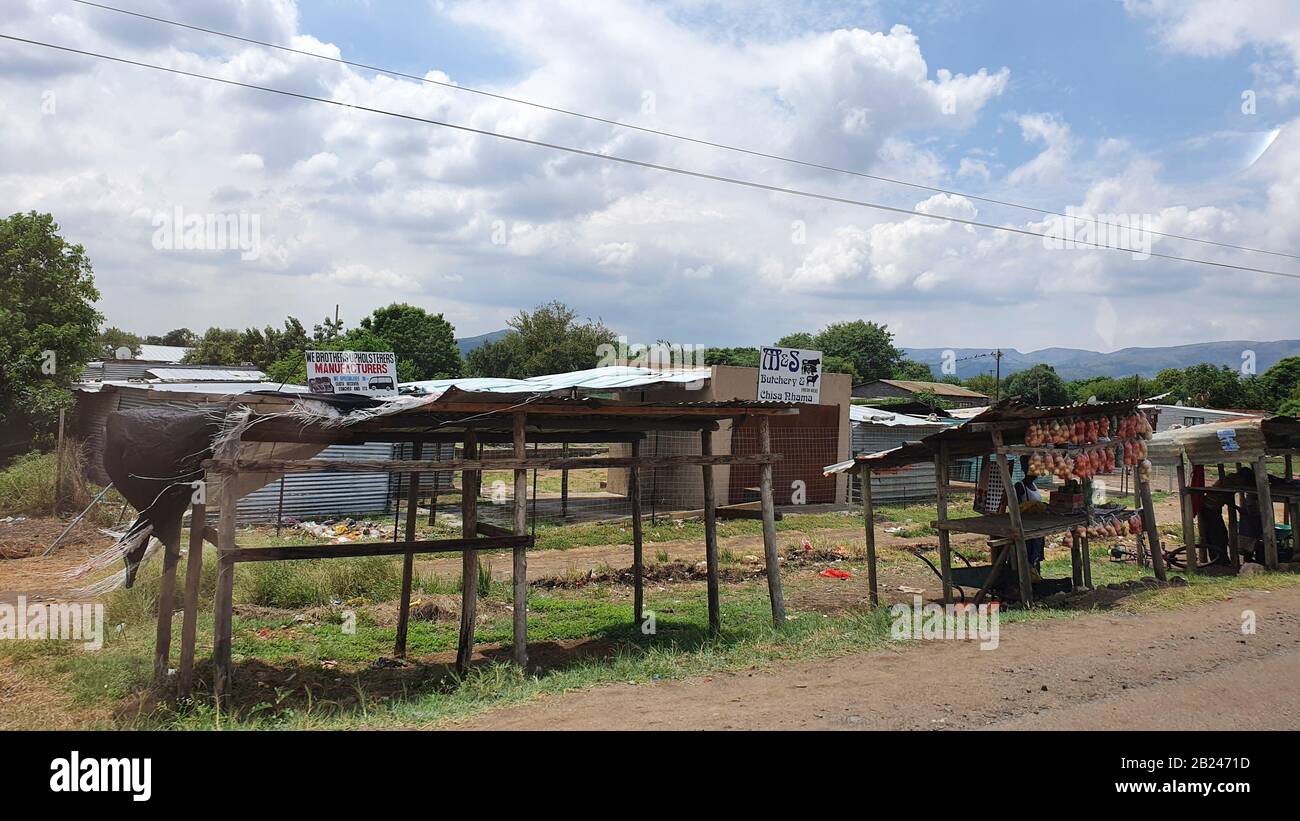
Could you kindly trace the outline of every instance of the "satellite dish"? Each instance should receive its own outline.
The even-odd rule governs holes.
[[[117,359],[126,360],[133,359],[133,353],[131,347],[123,346],[116,349],[115,354]]]

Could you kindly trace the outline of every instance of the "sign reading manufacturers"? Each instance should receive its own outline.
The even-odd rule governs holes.
[[[761,352],[758,376],[757,400],[762,401],[773,401],[795,403],[819,404],[823,357],[820,351],[775,347],[762,347]]]
[[[372,396],[397,395],[397,369],[395,355],[391,352],[318,351],[306,351],[307,383],[310,393],[358,394]]]

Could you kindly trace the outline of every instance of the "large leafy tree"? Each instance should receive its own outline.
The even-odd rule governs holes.
[[[106,359],[118,358],[119,351],[124,348],[130,350],[130,358],[139,354],[142,341],[141,336],[113,326],[104,329],[98,334],[96,342],[97,356]]]
[[[1281,360],[1260,375],[1257,381],[1256,400],[1252,405],[1262,405],[1265,410],[1280,410],[1283,405],[1300,391],[1300,357],[1289,357]]]
[[[594,368],[599,364],[599,347],[617,343],[616,333],[597,320],[580,320],[576,311],[562,303],[555,301],[539,306],[531,313],[523,310],[508,322],[511,331],[499,340],[485,344],[471,351],[467,357],[466,370],[472,376],[519,378]]]
[[[440,314],[432,314],[419,307],[403,303],[395,303],[386,307],[380,308],[361,320],[360,327],[389,342],[399,361],[399,373],[401,362],[409,362],[409,371],[416,380],[438,379],[460,376],[462,367],[459,350],[456,344],[454,327]]]
[[[94,307],[100,295],[94,284],[92,267],[83,247],[64,240],[51,214],[18,213],[0,221],[0,427],[6,430],[5,440],[15,440],[23,429],[46,434],[58,410],[71,404],[70,386],[79,376],[86,363],[96,355],[97,330],[102,317]]]
[[[1160,390],[1169,391],[1173,394],[1172,398],[1193,406],[1216,408],[1238,408],[1248,404],[1247,387],[1236,369],[1204,363],[1181,369],[1164,369],[1157,374],[1156,381]]]
[[[198,343],[199,338],[194,332],[187,328],[178,328],[161,335],[148,335],[143,342],[151,344],[180,347],[192,347]]]
[[[1028,404],[1044,406],[1069,404],[1071,400],[1070,392],[1065,382],[1050,365],[1038,364],[1026,370],[1015,373],[1004,382],[1002,393],[1003,398],[1014,398]]]
[[[893,343],[893,335],[885,325],[860,320],[829,324],[812,338],[812,347],[822,352],[829,357],[840,357],[852,363],[856,378],[864,380],[891,378],[904,361],[902,353]]]

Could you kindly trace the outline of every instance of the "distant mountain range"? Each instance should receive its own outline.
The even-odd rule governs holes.
[[[461,338],[456,340],[462,358],[474,349],[490,342],[494,342],[505,336],[510,332],[508,328],[471,337]]]
[[[1083,349],[1056,347],[1027,352],[1004,347],[1001,368],[1003,377],[1041,363],[1052,366],[1063,379],[1074,380],[1098,376],[1121,377],[1137,374],[1149,379],[1165,368],[1183,368],[1202,363],[1239,368],[1243,365],[1243,351],[1254,351],[1256,372],[1261,374],[1281,359],[1300,355],[1300,340],[1276,341],[1234,341],[1199,343],[1166,347],[1135,347],[1104,353]],[[994,369],[995,361],[989,348],[902,348],[906,357],[928,365],[936,377],[941,377],[945,351],[951,350],[956,358],[957,377],[965,379]],[[508,328],[480,335],[456,340],[462,356],[485,343],[497,341],[509,333]]]
[[[1106,353],[1070,348],[1050,348],[1024,353],[1012,348],[1004,348],[1001,368],[1003,376],[1040,364],[1051,365],[1066,381],[1096,376],[1121,377],[1136,374],[1151,378],[1164,368],[1183,368],[1202,363],[1241,368],[1245,351],[1254,351],[1256,372],[1261,374],[1281,359],[1300,355],[1300,340],[1266,341],[1232,341],[1203,343],[1166,347],[1133,347]],[[952,350],[956,358],[957,377],[964,379],[994,370],[995,360],[992,355],[975,358],[978,354],[991,354],[991,348],[903,348],[906,357],[924,363],[937,375],[941,375],[945,351]]]

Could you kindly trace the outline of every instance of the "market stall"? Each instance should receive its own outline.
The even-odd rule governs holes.
[[[1216,559],[1238,569],[1245,555],[1272,570],[1292,558],[1294,539],[1292,528],[1300,517],[1300,485],[1294,476],[1294,457],[1300,450],[1300,419],[1278,416],[1267,418],[1249,417],[1168,430],[1155,435],[1150,444],[1150,460],[1155,464],[1172,466],[1176,469],[1184,544],[1170,557],[1185,564],[1194,573],[1200,565]],[[1227,509],[1226,537],[1215,534],[1214,519],[1202,513],[1205,506]],[[1277,521],[1275,504],[1283,505],[1282,522]],[[1212,485],[1206,473],[1212,468],[1216,472]]]
[[[925,462],[934,463],[937,504],[936,530],[945,603],[953,601],[954,587],[979,586],[974,598],[977,604],[994,592],[1032,605],[1036,592],[1092,587],[1088,540],[1093,536],[1144,532],[1158,545],[1150,494],[1146,442],[1153,434],[1149,420],[1137,410],[1137,401],[1041,408],[1008,401],[992,407],[959,426],[887,451],[863,455],[826,468],[827,473],[847,473],[861,477],[872,603],[879,602],[871,492],[873,477]],[[1028,547],[1031,540],[1062,533],[1071,534],[1072,573],[1070,580],[1034,580]],[[951,516],[949,496],[954,490],[949,477],[953,460],[986,456],[976,493],[976,516]],[[1093,504],[1102,477],[1122,465],[1134,468],[1142,507],[1132,512],[1109,502],[1103,508]],[[1011,459],[1025,457],[1027,475],[1052,476],[1062,484],[1048,502],[1016,503]],[[953,570],[951,539],[952,533],[972,533],[988,537],[990,564]],[[1153,554],[1157,578],[1165,580],[1163,556],[1158,549]],[[1003,580],[1007,566],[1013,569],[1014,577]]]

